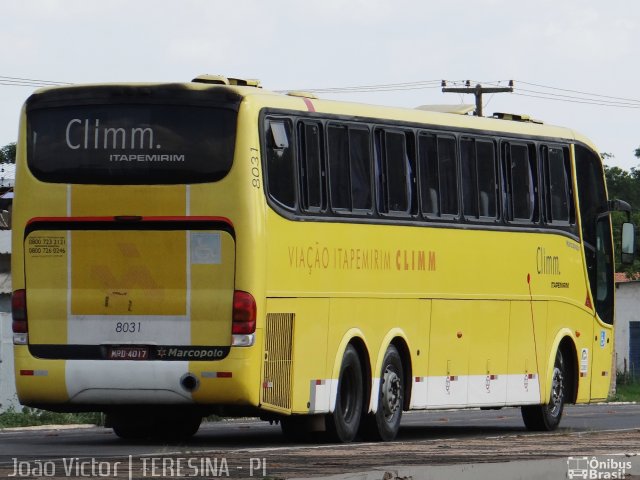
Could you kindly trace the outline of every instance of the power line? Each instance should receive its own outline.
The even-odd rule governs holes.
[[[586,96],[606,98],[617,100],[632,102],[640,103],[640,100],[636,99],[631,99],[627,98],[604,95],[585,92],[574,90],[548,86],[517,80],[518,83],[531,86],[548,89],[580,94]]]
[[[514,80],[514,86],[513,95],[548,100],[579,104],[623,108],[640,108],[640,99],[636,99],[606,95],[565,88],[556,87],[518,80]],[[440,88],[440,80],[425,80],[420,81],[396,83],[338,87],[306,88],[301,90],[317,93],[339,94],[350,93],[368,93],[413,90]],[[453,81],[446,81],[447,85],[466,87],[471,83],[494,85],[499,88],[501,84],[509,83],[505,80],[485,81],[467,80],[457,80]],[[543,91],[517,87],[520,84],[551,91]],[[283,93],[290,90],[277,90]]]
[[[36,87],[53,86],[72,85],[68,82],[53,81],[49,80],[36,79],[19,77],[4,76],[0,75],[0,85],[9,86]]]

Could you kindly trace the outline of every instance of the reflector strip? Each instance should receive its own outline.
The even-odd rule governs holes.
[[[201,372],[201,377],[204,378],[232,378],[232,372],[218,372],[208,371],[205,371]]]
[[[420,383],[425,381],[426,377],[415,377],[415,381],[416,383]]]
[[[315,380],[315,384],[316,386],[321,385],[325,385],[326,381],[324,380]]]
[[[48,376],[48,371],[46,370],[20,370],[20,375],[23,376]]]

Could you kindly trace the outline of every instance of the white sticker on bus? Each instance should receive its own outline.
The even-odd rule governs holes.
[[[219,233],[198,233],[190,232],[190,258],[191,264],[221,264],[221,242]]]

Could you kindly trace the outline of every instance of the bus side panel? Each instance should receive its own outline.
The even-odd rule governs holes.
[[[547,303],[540,301],[536,302],[526,301],[511,301],[510,313],[508,351],[508,370],[509,374],[507,392],[507,404],[511,405],[534,404],[540,404],[542,396],[541,389],[546,388],[541,380],[541,372],[546,372],[546,337]]]
[[[473,312],[470,316],[467,329],[470,336],[470,353],[468,395],[467,405],[471,406],[496,405],[504,405],[506,401],[508,375],[504,375],[507,371],[509,324],[509,301],[468,301]]]
[[[429,407],[459,407],[466,406],[467,402],[471,335],[469,333],[469,320],[474,314],[473,307],[474,302],[468,301],[444,300],[433,300],[432,315],[430,338],[427,395]]]

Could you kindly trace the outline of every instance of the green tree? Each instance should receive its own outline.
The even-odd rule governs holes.
[[[609,198],[614,199],[620,199],[629,203],[632,208],[632,221],[637,227],[640,226],[640,169],[632,167],[630,171],[615,167],[604,166]],[[614,241],[616,249],[618,251],[621,244],[620,236],[622,223],[626,220],[626,215],[621,212],[613,212],[612,218]],[[618,252],[616,255],[616,271],[621,272],[625,272],[627,276],[632,277],[640,273],[640,255],[636,255],[636,261],[631,265],[622,265],[620,262],[620,256]],[[605,161],[612,158],[612,155],[605,153],[602,156]],[[635,152],[635,156],[640,158],[640,147]]]
[[[16,143],[9,143],[0,149],[0,163],[15,163],[16,151]]]

